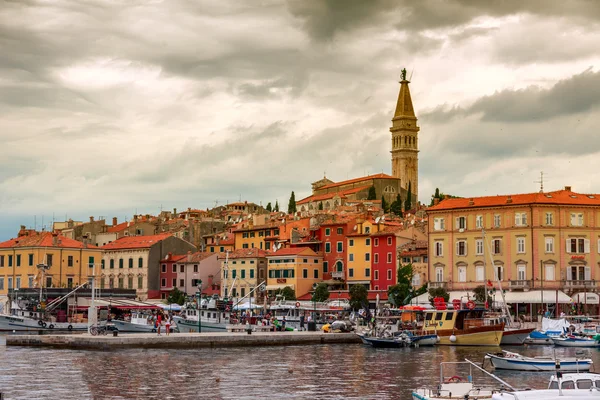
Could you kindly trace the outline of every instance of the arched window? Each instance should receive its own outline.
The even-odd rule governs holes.
[[[338,260],[335,265],[335,268],[336,272],[343,272],[343,262],[340,260]]]

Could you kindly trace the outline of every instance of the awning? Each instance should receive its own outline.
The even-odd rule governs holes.
[[[587,304],[591,304],[594,305],[600,304],[600,297],[597,293],[589,292],[581,292],[576,294],[575,294],[572,298],[575,303]]]
[[[449,299],[448,303],[452,303],[452,300],[456,299],[458,300],[460,299],[464,303],[468,302],[469,299],[474,299],[474,293],[466,291],[450,291],[449,294]],[[430,299],[429,301],[430,296],[428,292],[427,292],[410,300],[410,305],[431,305]]]
[[[127,310],[128,309],[156,309],[159,307],[157,305],[134,300],[128,299],[115,299],[115,298],[107,300],[106,298],[100,299],[96,298],[94,302],[95,306],[105,308],[109,306],[112,308]],[[78,306],[83,307],[89,307],[91,300],[90,298],[78,298]]]
[[[275,285],[267,285],[266,288],[267,291],[282,289],[286,287],[291,287],[289,288],[294,289],[295,285],[293,284],[277,284]]]
[[[544,304],[553,304],[558,302],[560,304],[568,304],[574,301],[562,291],[548,290],[531,290],[533,291],[521,292],[506,292],[504,295],[507,303],[512,304],[541,304],[543,299]],[[502,303],[502,297],[500,294],[496,294],[494,299],[496,303]]]

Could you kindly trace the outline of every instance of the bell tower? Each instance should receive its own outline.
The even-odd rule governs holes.
[[[406,78],[406,69],[402,69],[402,78],[396,107],[390,130],[392,137],[392,176],[401,180],[401,187],[407,191],[409,183],[411,181],[411,194],[418,200],[418,133],[420,129],[417,123],[417,119],[415,115],[409,88],[409,82]]]

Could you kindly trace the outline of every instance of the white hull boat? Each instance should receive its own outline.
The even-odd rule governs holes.
[[[491,398],[494,400],[537,400],[541,399],[546,400],[568,400],[591,399],[600,400],[600,375],[593,373],[585,372],[583,373],[576,373],[556,374],[559,376],[552,376],[548,388],[541,390],[530,390],[507,392],[496,394]]]
[[[551,339],[556,346],[567,347],[592,348],[600,348],[600,343],[596,340],[591,338],[569,337],[552,337]]]
[[[20,332],[25,331],[34,332],[32,331],[54,332],[87,331],[87,323],[55,322],[20,316],[6,315],[0,315],[0,331],[18,331]]]
[[[560,371],[589,371],[593,363],[591,359],[567,358],[563,358],[555,359],[547,357],[526,357],[516,353],[504,351],[503,353],[493,354],[488,353],[485,358],[489,360],[493,366],[497,369],[525,371],[544,371],[551,372],[557,370],[557,362],[560,367]]]
[[[193,320],[189,318],[184,319],[178,316],[173,318],[176,324],[178,332],[187,333],[199,332],[201,328],[201,332],[227,332],[227,323],[218,323],[201,320],[201,327],[200,329],[197,319]]]

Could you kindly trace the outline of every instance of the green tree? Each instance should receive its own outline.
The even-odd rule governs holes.
[[[433,289],[429,289],[429,295],[432,299],[436,297],[443,297],[445,302],[448,302],[450,297],[449,293],[443,288],[431,288]]]
[[[278,201],[276,201],[274,209],[275,212],[279,212],[279,208]]]
[[[397,194],[395,201],[392,202],[390,206],[390,212],[391,212],[399,216],[402,216],[402,201],[400,195],[401,194]]]
[[[282,295],[285,299],[286,300],[296,300],[296,295],[294,289],[288,286],[285,287],[281,289],[279,289],[274,293],[277,295]]]
[[[178,289],[179,288],[174,288],[169,294],[167,298],[167,303],[170,304],[177,304],[182,305],[185,303],[186,297],[185,293]]]
[[[297,210],[296,207],[296,203],[294,190],[293,192],[292,190],[288,205],[288,214],[295,214]]]
[[[320,202],[318,208],[318,210],[323,210],[323,204],[324,203]]]
[[[328,289],[327,284],[323,283],[319,283],[315,289],[313,300],[317,302],[323,302],[329,299],[330,295],[330,293]]]
[[[475,296],[475,301],[480,303],[484,303],[485,301],[486,293],[486,288],[484,285],[480,285],[473,289],[473,292]]]
[[[393,304],[399,307],[408,303],[413,296],[414,291],[412,287],[412,282],[413,268],[411,263],[404,265],[400,265],[397,272],[397,284],[392,286],[388,290],[388,297]]]
[[[359,284],[354,284],[356,285],[351,285],[349,291],[349,295],[350,299],[349,300],[351,308],[355,310],[362,309],[364,304],[368,301],[368,292],[367,288],[363,285]]]
[[[386,201],[384,196],[382,196],[381,199],[381,207],[384,212],[385,213],[389,212],[389,207]]]
[[[270,201],[269,203],[268,201],[268,203],[265,208],[268,212],[272,212],[273,208]]]
[[[404,208],[405,211],[408,211],[412,209],[412,188],[411,181],[409,181],[408,186],[407,193],[407,197],[405,201]]]
[[[371,186],[369,189],[367,200],[376,200],[376,190],[374,186]]]

